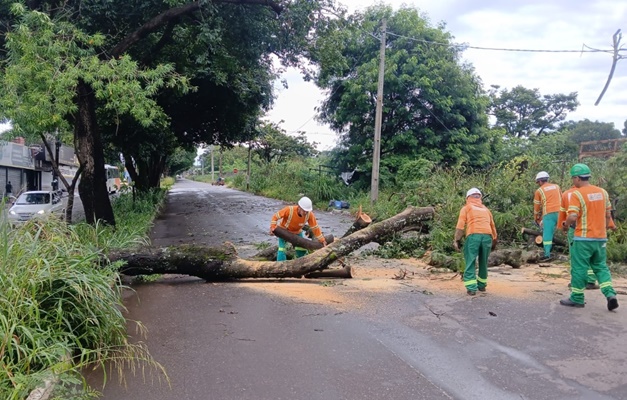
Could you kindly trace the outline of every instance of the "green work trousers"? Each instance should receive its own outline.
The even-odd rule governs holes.
[[[569,250],[570,257],[572,257],[572,245],[574,238],[574,233],[575,229],[572,227],[570,227],[567,233],[567,235]],[[596,284],[596,276],[592,268],[589,268],[587,272],[587,284],[592,284],[592,285]]]
[[[557,212],[545,214],[542,218],[542,233],[544,253],[545,257],[550,257],[553,242],[553,238],[557,224],[558,216]]]
[[[488,260],[492,244],[492,236],[488,234],[469,234],[466,238],[463,248],[465,267],[463,277],[464,284],[467,290],[476,292],[478,288],[485,288],[487,285],[487,280],[488,272],[487,268]],[[478,258],[479,270],[478,277],[476,274],[476,262]]]
[[[277,261],[283,261],[287,260],[286,246],[288,242],[281,238],[278,238],[278,244]],[[299,247],[294,247],[296,259],[304,256],[308,253],[307,249]],[[301,232],[298,236],[304,237],[304,232]]]
[[[600,240],[574,240],[571,249],[571,293],[570,297],[571,301],[580,304],[584,304],[584,292],[587,279],[587,272],[590,267],[595,274],[602,292],[606,297],[615,296],[616,293],[612,286],[611,275],[606,264],[606,241]]]

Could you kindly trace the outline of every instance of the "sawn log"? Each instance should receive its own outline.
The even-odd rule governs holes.
[[[533,236],[536,240],[538,237],[542,238],[542,232],[523,227],[522,229],[521,227],[521,233],[523,236]],[[568,245],[564,240],[557,238],[554,236],[552,242],[553,240],[553,244],[564,247],[568,247]],[[540,239],[540,246],[542,243],[542,239]],[[537,239],[536,241],[538,244]]]

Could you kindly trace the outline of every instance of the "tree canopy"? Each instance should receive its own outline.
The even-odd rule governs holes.
[[[538,89],[529,89],[521,86],[517,86],[510,90],[502,89],[498,86],[493,86],[489,92],[490,100],[489,113],[496,118],[495,126],[504,128],[509,137],[526,138],[536,135],[541,135],[556,130],[560,122],[565,120],[568,112],[575,111],[579,104],[576,92],[568,94],[541,95]]]
[[[375,6],[349,17],[341,27],[324,32],[319,41],[315,59],[321,66],[315,82],[329,93],[320,110],[319,120],[327,123],[340,134],[338,157],[343,167],[369,169],[372,157],[378,75],[381,21],[387,19],[382,127],[381,132],[381,173],[394,172],[409,159],[419,157],[439,163],[452,165],[462,163],[478,166],[489,162],[493,137],[488,128],[486,109],[489,100],[482,93],[481,85],[472,68],[460,62],[460,49],[451,45],[452,36],[441,26],[435,27],[415,8],[403,7],[396,11],[387,6]]]
[[[4,117],[12,120],[17,127],[34,131],[61,129],[73,135],[78,158],[84,171],[79,189],[88,221],[114,221],[105,186],[103,148],[111,147],[125,153],[128,167],[137,167],[136,175],[148,175],[143,181],[147,188],[158,183],[158,177],[165,167],[167,159],[180,144],[187,148],[198,143],[229,143],[251,138],[255,121],[272,102],[272,83],[277,75],[272,59],[275,55],[284,65],[299,66],[308,54],[318,26],[324,26],[337,9],[333,1],[286,0],[194,1],[170,0],[86,2],[72,0],[65,2],[39,0],[10,8],[3,1],[0,16],[4,21],[1,42],[6,51],[3,79],[10,89],[3,100]],[[40,32],[32,33],[35,22]]]
[[[614,125],[614,123],[608,123],[597,121],[591,121],[587,119],[579,121],[568,121],[562,124],[559,129],[561,131],[568,131],[570,138],[573,142],[578,144],[582,142],[591,141],[613,139],[621,138],[621,132]]]
[[[304,133],[300,132],[295,136],[289,135],[275,123],[263,123],[259,129],[259,134],[254,143],[254,151],[261,159],[267,163],[276,162],[281,162],[291,157],[299,156],[304,157],[309,157],[318,153],[315,147],[315,143],[309,143]]]

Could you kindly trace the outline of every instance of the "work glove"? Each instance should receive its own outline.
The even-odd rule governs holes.
[[[492,242],[491,251],[494,251],[496,249],[497,245],[497,239],[493,239]]]

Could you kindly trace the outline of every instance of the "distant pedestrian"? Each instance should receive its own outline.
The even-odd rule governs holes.
[[[482,204],[482,195],[478,188],[472,188],[466,192],[466,204],[460,211],[456,228],[453,246],[458,251],[460,250],[461,240],[465,232],[466,238],[463,247],[465,266],[463,277],[464,284],[468,295],[475,295],[477,290],[482,291],[486,291],[488,273],[487,266],[489,253],[496,248],[497,242],[497,234],[492,214],[487,207]],[[475,271],[477,257],[478,259],[479,268],[478,278]]]
[[[8,197],[12,195],[12,186],[11,181],[8,181],[5,186],[5,196]]]
[[[588,268],[592,269],[599,283],[600,288],[607,301],[607,308],[611,311],[619,307],[616,296],[616,292],[612,286],[611,275],[606,263],[607,229],[616,229],[610,226],[611,214],[611,203],[605,190],[589,183],[591,172],[588,166],[584,164],[575,164],[570,171],[573,184],[576,188],[571,194],[567,211],[568,215],[562,229],[565,231],[575,224],[574,235],[571,250],[571,293],[569,298],[560,300],[561,305],[580,308],[585,307],[584,292],[586,285]]]
[[[553,238],[558,220],[558,215],[561,205],[561,196],[560,187],[556,184],[548,183],[549,175],[546,171],[541,171],[536,176],[535,181],[539,188],[535,191],[533,205],[534,203],[534,220],[542,229],[542,234],[544,253],[544,258],[540,259],[541,262],[547,262],[552,260],[551,249],[552,251]]]

